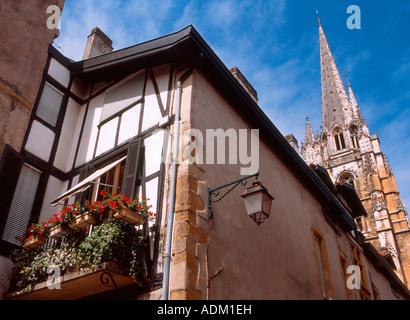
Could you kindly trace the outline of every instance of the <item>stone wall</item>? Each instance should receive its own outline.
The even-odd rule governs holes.
[[[0,107],[0,151],[7,144],[11,145],[15,150],[20,151],[29,118],[40,86],[44,68],[46,64],[48,55],[47,51],[48,47],[59,34],[59,29],[47,29],[47,19],[52,15],[46,12],[49,5],[57,5],[62,10],[65,0],[20,1],[10,0],[1,0],[0,5]]]

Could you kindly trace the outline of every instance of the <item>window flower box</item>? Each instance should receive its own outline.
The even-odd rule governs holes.
[[[148,205],[147,202],[150,199],[141,195],[141,200],[137,195],[135,199],[131,199],[123,195],[123,193],[119,194],[108,195],[103,191],[99,194],[104,197],[108,196],[110,209],[112,211],[115,218],[120,219],[129,223],[133,225],[141,225],[145,223],[145,222],[149,222],[155,219],[156,214],[150,211],[153,205]]]
[[[34,249],[44,244],[47,238],[41,235],[35,235],[25,240],[24,241],[23,248],[30,250]]]
[[[60,239],[69,234],[69,227],[65,225],[59,224],[50,229],[49,233],[49,237],[55,239]]]
[[[120,219],[134,225],[140,225],[144,222],[142,214],[125,207],[121,207],[120,209],[116,211],[113,215],[115,218]]]
[[[97,217],[94,215],[92,215],[88,212],[75,216],[71,219],[70,228],[77,230],[85,229],[87,227],[97,222]]]

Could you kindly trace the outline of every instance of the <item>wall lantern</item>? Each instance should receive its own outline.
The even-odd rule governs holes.
[[[239,185],[245,186],[248,179],[255,177],[256,179],[251,186],[247,188],[242,196],[248,215],[253,221],[259,225],[265,221],[269,217],[272,201],[274,198],[269,194],[267,190],[258,179],[259,173],[258,173],[242,178],[212,189],[208,187],[208,216],[211,221],[213,217],[213,213],[211,207],[212,202],[217,202],[221,200],[229,193]],[[219,190],[231,186],[233,186],[228,191],[218,198],[219,194]]]

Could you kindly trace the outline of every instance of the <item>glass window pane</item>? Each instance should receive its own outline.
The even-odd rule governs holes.
[[[42,119],[51,125],[55,126],[57,122],[58,117],[63,98],[63,94],[51,85],[46,83],[43,90],[42,95],[40,99],[36,114]]]

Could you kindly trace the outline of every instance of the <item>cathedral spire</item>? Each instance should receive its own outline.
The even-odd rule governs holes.
[[[310,118],[306,117],[306,126],[305,133],[304,144],[312,144],[315,142],[316,138],[312,127],[309,121],[309,119]]]
[[[348,79],[348,90],[350,106],[351,106],[353,113],[353,117],[357,119],[362,123],[365,124],[365,121],[363,116],[359,107],[350,83]]]
[[[348,97],[341,78],[326,38],[321,24],[319,19],[320,60],[321,66],[321,80],[323,125],[325,130],[329,131],[333,128],[335,124],[343,125],[349,123],[352,119],[353,116]]]

